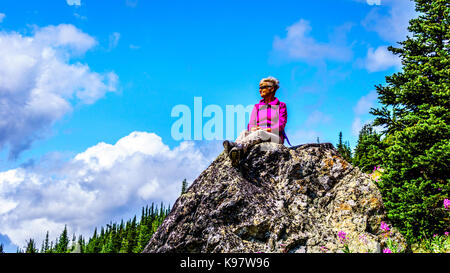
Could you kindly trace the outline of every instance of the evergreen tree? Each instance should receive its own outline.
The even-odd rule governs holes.
[[[342,132],[340,132],[339,135],[339,140],[337,146],[337,150],[338,152],[346,161],[351,163],[352,161],[352,155],[350,146],[348,143],[348,142],[344,144],[342,140]]]
[[[186,193],[188,185],[186,179],[184,179],[182,183],[182,185],[181,194],[182,194]]]
[[[36,245],[33,239],[30,238],[27,242],[27,244],[26,248],[25,253],[38,253],[38,249],[37,251]]]
[[[381,134],[376,133],[373,129],[373,126],[370,124],[365,124],[359,133],[358,140],[352,160],[352,162],[354,165],[359,167],[362,171],[367,173],[373,170],[374,166],[378,166],[382,165],[381,156],[382,151],[387,147],[381,140]]]
[[[65,226],[63,231],[58,239],[57,243],[55,245],[55,252],[58,253],[64,253],[68,252],[68,248],[69,242],[67,231],[67,226]]]
[[[78,253],[83,253],[87,252],[85,250],[86,246],[85,245],[85,241],[83,237],[81,236],[83,235],[79,235],[78,244],[79,249],[77,250],[79,250]]]
[[[41,246],[41,253],[47,253],[49,249],[49,231],[47,231],[46,236]]]
[[[2,242],[1,244],[0,242],[0,253],[4,253],[3,246]]]
[[[374,126],[383,125],[387,147],[382,154],[384,171],[382,181],[378,183],[388,215],[393,224],[399,228],[410,242],[434,234],[441,234],[450,226],[449,213],[443,207],[443,200],[449,197],[450,189],[450,181],[448,167],[450,163],[450,66],[449,50],[450,28],[450,2],[446,0],[415,0],[416,10],[420,13],[419,17],[411,20],[408,29],[413,34],[400,44],[400,48],[389,47],[388,49],[401,58],[403,67],[402,71],[386,77],[387,86],[376,85],[379,100],[382,105],[381,109],[372,109],[371,113],[376,116]]]

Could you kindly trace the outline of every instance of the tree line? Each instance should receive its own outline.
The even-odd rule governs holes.
[[[70,239],[66,225],[59,236],[53,241],[49,241],[49,232],[47,231],[46,236],[39,249],[35,240],[31,238],[27,241],[24,249],[18,248],[16,253],[141,253],[152,236],[170,212],[170,206],[166,209],[162,203],[159,208],[152,203],[150,207],[148,205],[142,208],[140,220],[138,222],[136,216],[125,222],[122,219],[120,223],[110,223],[100,229],[95,228],[92,237],[84,238],[81,234],[77,237],[74,233]],[[0,245],[0,253],[3,253],[3,245]]]

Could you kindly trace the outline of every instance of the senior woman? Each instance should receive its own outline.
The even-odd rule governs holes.
[[[258,103],[254,105],[250,118],[250,121],[246,130],[241,133],[234,143],[227,140],[224,141],[223,144],[225,151],[229,156],[233,166],[237,166],[245,153],[247,153],[248,149],[254,145],[264,142],[273,142],[283,144],[286,137],[284,130],[287,120],[287,113],[286,104],[274,96],[279,87],[279,81],[273,77],[269,77],[261,80],[259,84],[259,91],[262,98]]]

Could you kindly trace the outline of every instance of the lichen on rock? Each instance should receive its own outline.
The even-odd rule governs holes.
[[[288,148],[281,144],[269,143],[262,143],[253,147],[241,162],[239,168],[234,168],[225,153],[220,154],[211,164],[176,201],[170,213],[152,237],[143,252],[205,252],[209,253],[276,252],[293,252],[300,253],[323,252],[343,252],[343,243],[337,232],[345,232],[347,245],[351,252],[381,252],[387,239],[380,227],[381,221],[387,222],[380,193],[368,174],[363,173],[343,159],[330,143],[316,144],[306,144]],[[406,247],[404,239],[395,229],[391,229],[391,236],[401,251]]]

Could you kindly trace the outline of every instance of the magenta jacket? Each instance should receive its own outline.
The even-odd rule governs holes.
[[[283,144],[285,138],[284,129],[287,122],[287,112],[286,103],[282,102],[276,98],[267,104],[265,104],[263,99],[258,103],[254,106],[250,117],[250,121],[248,125],[247,130],[251,130],[251,128],[258,126],[262,128],[272,128],[273,133],[279,132],[278,133]]]

